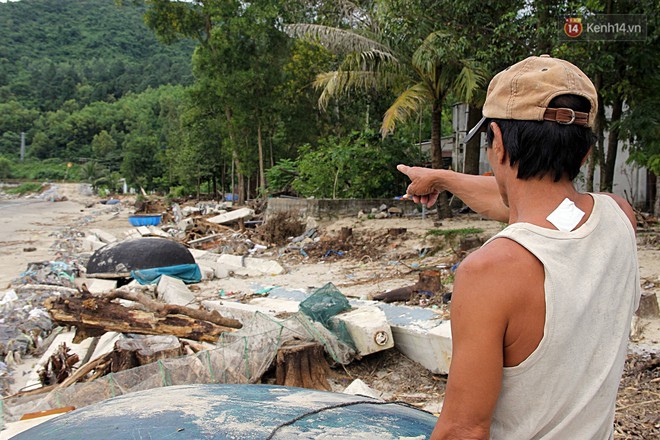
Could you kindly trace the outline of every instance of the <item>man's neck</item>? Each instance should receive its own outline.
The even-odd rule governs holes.
[[[509,223],[525,222],[552,229],[556,229],[547,219],[548,215],[554,211],[564,199],[569,199],[581,210],[586,213],[584,220],[590,215],[593,204],[591,197],[576,190],[572,182],[567,179],[563,179],[555,183],[551,177],[546,176],[540,179],[521,180],[517,179],[511,181],[507,187],[507,193],[510,211]]]

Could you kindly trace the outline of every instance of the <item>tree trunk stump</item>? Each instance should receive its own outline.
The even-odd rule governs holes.
[[[352,235],[353,231],[352,232],[352,228],[346,227],[342,227],[339,233],[339,241],[344,242],[348,240]]]
[[[181,356],[183,353],[183,347],[180,341],[175,336],[150,336],[137,339],[123,339],[116,342],[112,357],[112,371],[113,373],[144,365],[163,359]]]
[[[643,292],[641,296],[639,306],[636,312],[637,316],[641,318],[649,319],[656,318],[660,317],[660,310],[655,292]]]
[[[314,342],[294,342],[284,345],[278,350],[276,358],[276,384],[281,385],[329,391],[331,388],[327,380],[328,375],[330,371],[329,366],[325,358],[322,345]]]

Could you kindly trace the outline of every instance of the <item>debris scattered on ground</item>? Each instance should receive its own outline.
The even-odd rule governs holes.
[[[47,386],[61,383],[73,374],[73,367],[80,360],[78,355],[70,352],[65,343],[63,343],[49,359],[47,364],[44,369],[39,371],[39,375],[42,386]]]
[[[13,420],[27,412],[48,411],[61,405],[82,406],[110,397],[106,390],[121,393],[157,386],[212,382],[242,383],[265,382],[349,392],[390,401],[401,400],[438,414],[452,350],[448,319],[454,268],[488,237],[477,228],[422,235],[401,223],[389,225],[383,219],[396,219],[404,214],[399,208],[382,205],[331,231],[312,218],[302,219],[295,213],[278,213],[264,219],[264,202],[238,208],[230,202],[200,201],[167,202],[152,196],[135,206],[136,212],[163,214],[162,225],[129,228],[125,200],[107,201],[104,213],[125,221],[126,235],[89,227],[96,214],[89,214],[54,234],[53,260],[31,263],[9,290],[0,293],[0,309],[5,318],[0,323],[0,384],[6,396],[14,369],[27,356],[48,351],[42,367],[42,386],[4,399],[5,421]],[[617,402],[616,439],[638,439],[649,433],[658,436],[659,388],[657,354],[630,354]],[[332,288],[346,303],[327,303],[336,296],[318,294],[317,280],[310,277],[307,290],[283,298],[277,280],[299,265],[343,265],[342,285],[362,291],[349,301],[342,289]],[[158,286],[141,286],[136,281],[141,275],[128,269],[151,258],[149,249],[154,248],[159,259],[171,245],[183,250],[203,276],[203,281],[186,284],[170,272],[159,273]],[[66,344],[55,343],[49,334],[56,324],[76,329]],[[657,320],[653,300],[656,280],[647,281],[649,294],[646,320]],[[657,247],[658,239],[646,217],[640,240]],[[235,287],[252,279],[271,282],[244,290]],[[359,228],[361,222],[383,222],[383,228]],[[82,353],[73,351],[82,338],[90,345]],[[113,268],[98,270],[99,254]],[[118,282],[96,277],[109,274],[122,276]],[[159,262],[149,269],[176,267]],[[133,238],[141,245],[126,248]],[[306,306],[316,301],[317,312]],[[378,286],[389,279],[387,290]]]
[[[68,262],[64,261],[45,261],[43,262],[37,262],[29,264],[26,270],[21,274],[17,282],[23,284],[39,284],[58,285],[68,287],[74,287],[74,279],[80,274],[80,269],[75,261]]]
[[[618,395],[616,409],[614,439],[649,439],[660,438],[660,357],[657,352],[648,354],[629,355],[626,364]]]

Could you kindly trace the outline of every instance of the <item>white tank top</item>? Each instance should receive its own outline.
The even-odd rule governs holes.
[[[563,232],[525,223],[512,224],[491,239],[508,238],[520,244],[537,257],[544,267],[546,312],[543,338],[534,352],[518,366],[504,368],[502,386],[491,424],[491,439],[504,440],[552,439],[563,440],[600,440],[612,438],[616,395],[625,360],[632,316],[639,303],[640,287],[635,234],[629,219],[613,199],[606,195],[591,194],[595,204],[589,218],[578,230]]]

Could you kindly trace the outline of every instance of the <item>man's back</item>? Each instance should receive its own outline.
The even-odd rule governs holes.
[[[588,220],[574,231],[564,232],[524,223],[514,223],[484,246],[494,245],[496,240],[506,239],[515,241],[536,257],[544,267],[545,311],[544,335],[535,351],[519,365],[504,368],[501,389],[491,423],[491,439],[608,439],[612,431],[615,398],[626,352],[630,318],[637,306],[639,295],[639,283],[635,245],[635,235],[627,216],[610,196],[594,195],[594,208]]]

